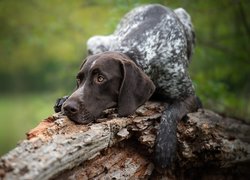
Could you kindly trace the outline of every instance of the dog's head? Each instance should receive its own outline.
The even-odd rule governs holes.
[[[81,66],[80,70],[77,76],[77,88],[73,94],[67,99],[63,105],[63,110],[70,120],[80,123],[88,123],[99,117],[103,110],[113,107],[118,107],[118,116],[126,116],[134,113],[137,108],[148,100],[153,93],[155,89],[153,82],[149,78],[135,63],[124,54],[116,52],[106,52],[87,57],[87,58]]]

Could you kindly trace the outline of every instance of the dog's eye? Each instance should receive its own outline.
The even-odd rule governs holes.
[[[99,82],[103,82],[104,81],[104,77],[100,75],[98,75],[97,80]]]
[[[95,82],[98,83],[102,83],[105,79],[102,75],[97,75],[95,79]]]

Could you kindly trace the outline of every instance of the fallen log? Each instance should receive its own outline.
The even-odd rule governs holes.
[[[242,121],[231,118],[223,117],[211,111],[202,109],[195,113],[188,114],[183,120],[178,123],[178,149],[176,162],[172,168],[167,170],[160,170],[154,167],[152,159],[155,139],[157,130],[162,112],[166,104],[155,102],[148,102],[139,108],[133,116],[118,118],[112,109],[104,113],[103,118],[98,120],[98,122],[87,125],[82,125],[76,124],[60,114],[55,114],[41,122],[37,127],[27,133],[27,139],[18,144],[16,148],[0,158],[0,179],[92,179],[159,179],[165,177],[172,178],[198,178],[209,177],[213,178],[224,177],[249,177],[250,157],[250,125]]]

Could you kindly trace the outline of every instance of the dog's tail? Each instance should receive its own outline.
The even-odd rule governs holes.
[[[194,29],[192,24],[190,15],[182,8],[179,8],[174,10],[175,13],[183,25],[184,27],[187,39],[187,45],[188,49],[187,52],[188,60],[190,61],[194,50],[195,42],[195,34]]]
[[[177,100],[172,103],[164,110],[161,118],[161,122],[158,130],[155,147],[155,163],[157,167],[164,168],[168,167],[169,168],[173,165],[175,165],[173,163],[176,159],[177,137],[177,124],[179,120],[180,120],[189,113],[197,111],[200,108],[202,108],[202,104],[200,100],[197,96],[193,95],[192,95],[183,100]]]

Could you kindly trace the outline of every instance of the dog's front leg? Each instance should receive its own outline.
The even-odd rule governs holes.
[[[56,102],[54,106],[54,110],[57,114],[57,112],[61,112],[61,110],[63,103],[67,100],[69,96],[65,96],[61,98],[58,98],[56,101]]]
[[[162,168],[171,167],[174,161],[176,156],[177,138],[176,134],[177,132],[177,125],[178,121],[182,119],[186,114],[197,111],[198,109],[202,107],[201,103],[198,97],[194,96],[191,96],[183,100],[176,100],[172,103],[165,109],[161,118],[160,126],[157,135],[155,149],[155,162],[156,166]]]

